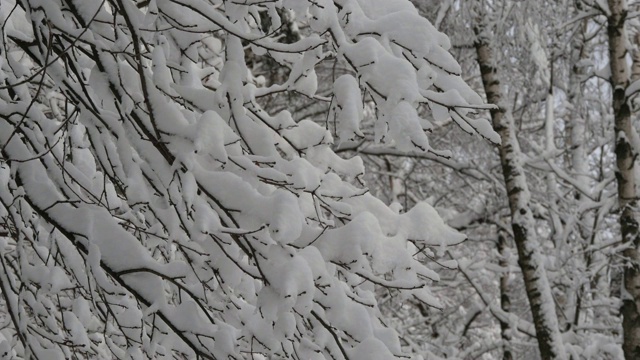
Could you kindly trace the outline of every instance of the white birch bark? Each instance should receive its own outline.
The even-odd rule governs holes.
[[[475,28],[477,39],[475,45],[483,83],[488,102],[499,106],[491,112],[494,130],[501,136],[500,156],[505,184],[507,190],[512,219],[512,227],[519,258],[518,262],[523,274],[525,286],[533,317],[541,357],[545,360],[558,359],[566,359],[564,347],[560,334],[554,303],[539,249],[539,242],[535,231],[532,211],[530,205],[530,194],[522,165],[522,154],[515,133],[512,116],[505,103],[489,43],[480,28]]]
[[[627,360],[640,359],[640,256],[638,249],[640,242],[638,218],[636,182],[635,175],[636,165],[635,158],[637,154],[630,142],[634,134],[628,97],[626,93],[630,83],[630,72],[627,62],[628,51],[626,45],[627,40],[624,26],[627,15],[627,5],[625,0],[609,0],[608,32],[613,108],[614,118],[616,165],[616,176],[618,188],[618,201],[620,209],[620,221],[622,241],[628,246],[623,252],[625,263],[622,300],[623,304],[621,314],[623,318],[623,350]]]

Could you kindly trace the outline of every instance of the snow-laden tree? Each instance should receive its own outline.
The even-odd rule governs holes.
[[[626,0],[609,0],[603,11],[607,18],[607,27],[609,58],[609,80],[611,85],[612,105],[614,120],[616,166],[615,171],[618,189],[618,204],[620,211],[619,217],[621,241],[624,245],[622,252],[624,260],[624,269],[620,298],[623,303],[621,310],[623,333],[623,348],[626,360],[634,359],[640,357],[640,218],[638,210],[637,154],[640,150],[637,131],[632,121],[631,97],[638,91],[638,74],[634,74],[636,82],[631,85],[631,70],[627,61],[630,39],[627,34],[628,22],[628,5]],[[634,64],[636,69],[639,64]]]
[[[95,358],[199,358],[388,359],[403,353],[397,334],[381,321],[372,290],[381,286],[429,306],[440,307],[426,284],[439,276],[413,257],[421,252],[460,243],[465,237],[445,225],[432,207],[421,202],[401,215],[370,194],[361,182],[364,169],[360,158],[341,159],[331,146],[362,137],[363,98],[374,102],[376,140],[400,150],[443,156],[447,153],[431,148],[425,132],[431,124],[418,116],[417,107],[427,107],[436,120],[450,117],[464,130],[497,141],[488,121],[469,119],[471,110],[486,107],[460,77],[460,67],[448,51],[451,43],[405,0],[229,1],[215,0],[9,0],[0,2],[0,310],[0,356],[36,359]],[[260,104],[263,98],[292,93],[328,104],[327,125],[293,117],[290,111],[267,112]],[[330,58],[348,64],[348,73],[336,78],[330,93],[319,95],[315,67]],[[275,77],[254,76],[251,70],[268,61]],[[284,26],[297,36],[283,36]]]
[[[529,188],[534,234],[531,238],[548,276],[547,310],[554,310],[559,329],[567,358],[623,359],[623,335],[619,312],[618,292],[609,292],[609,276],[615,274],[616,263],[620,264],[615,181],[615,154],[613,150],[613,117],[608,81],[606,31],[597,30],[607,20],[596,7],[603,2],[587,2],[447,1],[416,0],[436,26],[440,25],[451,38],[452,49],[471,85],[482,92],[478,67],[473,40],[482,40],[486,51],[484,62],[491,77],[486,83],[492,85],[499,78],[503,105],[515,134],[512,147],[517,144],[521,150],[516,159]],[[453,227],[463,230],[470,239],[465,246],[451,251],[455,258],[463,260],[459,270],[444,271],[446,287],[433,289],[436,293],[448,295],[443,313],[429,312],[426,320],[415,319],[418,311],[406,311],[398,328],[407,330],[402,335],[414,340],[428,337],[427,348],[445,358],[494,358],[539,359],[536,348],[545,337],[536,334],[515,247],[508,249],[515,236],[509,225],[508,195],[519,193],[520,189],[505,190],[498,154],[481,142],[471,142],[456,130],[437,124],[429,138],[433,144],[448,143],[459,149],[451,159],[427,166],[427,157],[414,157],[410,171],[405,171],[400,162],[379,161],[380,181],[394,177],[401,188],[399,193],[412,201],[428,198],[432,205],[448,209],[446,218]],[[483,36],[477,39],[471,31],[473,23],[484,25]],[[628,14],[636,14],[638,2],[629,2]],[[475,11],[481,2],[486,5],[479,17]],[[446,180],[434,184],[433,178]]]

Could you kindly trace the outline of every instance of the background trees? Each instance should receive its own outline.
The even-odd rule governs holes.
[[[469,82],[478,90],[482,85],[476,80],[482,70],[474,67],[473,41],[484,40],[494,52],[489,64],[498,70],[507,108],[512,110],[518,142],[523,152],[521,159],[530,190],[535,230],[548,277],[554,305],[567,356],[573,358],[623,358],[623,339],[622,318],[634,325],[633,316],[623,316],[621,310],[633,309],[631,298],[624,289],[622,272],[632,274],[637,262],[623,252],[628,246],[621,242],[617,223],[625,203],[634,197],[617,200],[615,152],[614,106],[610,101],[612,93],[607,26],[611,10],[599,2],[578,1],[574,2],[451,2],[433,3],[418,2],[427,16],[451,36],[454,53],[461,63]],[[507,226],[509,218],[505,210],[508,192],[500,182],[497,156],[490,157],[472,146],[470,151],[456,154],[448,167],[453,179],[461,178],[448,189],[465,189],[458,192],[441,192],[436,186],[428,196],[444,208],[455,208],[448,215],[449,223],[465,231],[473,241],[465,243],[474,250],[457,254],[459,258],[467,256],[478,262],[460,271],[472,279],[470,286],[478,295],[471,301],[464,290],[462,300],[452,304],[450,320],[471,326],[442,325],[457,337],[463,337],[457,350],[448,349],[446,355],[457,354],[462,358],[473,358],[482,354],[488,358],[538,358],[532,352],[541,340],[528,336],[522,320],[531,319],[529,305],[520,301],[526,293],[518,283],[521,275],[509,244],[514,235]],[[633,66],[631,53],[637,44],[634,39],[636,2],[630,2],[623,7],[625,45],[617,58],[627,71]],[[441,137],[442,141],[458,141],[449,131],[437,129],[431,138]],[[484,38],[477,38],[472,33],[474,23],[487,27]],[[475,342],[479,351],[469,356],[467,341]],[[501,319],[500,311],[510,311],[511,323]],[[476,341],[475,333],[491,335]],[[634,126],[626,138],[636,138]],[[439,170],[424,169],[424,173],[437,174]],[[478,193],[494,195],[490,201]],[[498,250],[486,255],[492,244]],[[633,104],[629,97],[619,103]],[[433,333],[430,327],[424,327],[424,333]],[[632,85],[625,96],[635,93]]]

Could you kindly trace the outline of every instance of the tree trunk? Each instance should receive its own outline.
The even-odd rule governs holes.
[[[508,291],[509,285],[509,272],[505,271],[501,276],[500,281],[500,302],[502,310],[508,313],[511,309],[511,302]],[[504,342],[503,360],[513,360],[510,343],[511,339],[509,325],[506,321],[500,321],[501,332],[501,336]],[[506,258],[508,248],[507,235],[501,230],[498,235],[498,250],[501,257],[498,264],[504,269],[508,269],[509,265],[508,261]]]
[[[496,69],[494,66],[492,54],[489,44],[479,28],[475,28],[477,38],[475,46],[483,83],[488,102],[499,106],[491,111],[491,115],[494,129],[501,137],[501,145],[499,150],[503,174],[510,206],[512,227],[519,258],[518,262],[522,272],[525,286],[533,317],[541,357],[545,360],[558,359],[566,359],[564,347],[560,334],[554,303],[539,249],[539,244],[535,230],[533,216],[530,205],[530,194],[522,165],[522,155],[515,134],[512,116],[504,104]]]
[[[635,179],[635,158],[636,154],[629,140],[633,138],[633,130],[631,120],[631,113],[626,91],[630,82],[629,68],[626,62],[627,50],[625,44],[627,40],[624,27],[627,14],[626,0],[609,0],[608,35],[614,120],[616,165],[616,177],[618,189],[618,199],[620,211],[620,224],[622,241],[629,247],[623,251],[625,262],[622,300],[623,304],[621,311],[623,318],[623,350],[627,360],[640,359],[640,279],[638,246],[640,242],[638,230],[637,197]]]

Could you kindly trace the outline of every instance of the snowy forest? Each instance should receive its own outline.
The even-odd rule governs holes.
[[[640,360],[640,165],[640,0],[0,0],[0,359],[388,360],[515,360]]]

